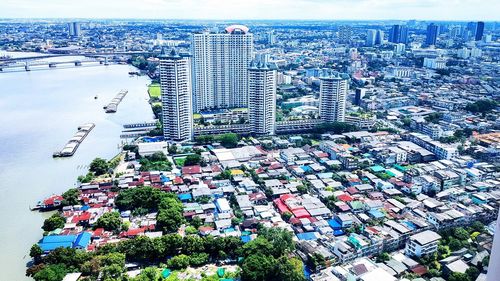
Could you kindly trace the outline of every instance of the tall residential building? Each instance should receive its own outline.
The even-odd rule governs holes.
[[[425,42],[427,46],[434,45],[436,44],[436,42],[438,34],[438,27],[436,24],[432,23],[427,26],[426,40]]]
[[[336,121],[343,122],[345,118],[346,103],[349,75],[336,72],[328,71],[322,74],[320,85],[320,102],[319,111],[321,119],[326,122],[334,122]]]
[[[273,31],[269,31],[271,32],[268,32],[267,37],[267,41],[268,45],[274,45],[276,42],[276,36]]]
[[[252,133],[263,135],[271,135],[275,133],[276,113],[276,97],[277,75],[277,69],[276,65],[268,62],[266,56],[257,61],[253,61],[248,69],[248,75],[249,87],[248,85],[249,102],[248,107],[249,121]]]
[[[408,29],[406,26],[400,25],[393,25],[390,31],[388,41],[394,43],[402,43],[407,44],[408,42]]]
[[[168,55],[163,53],[160,57],[160,74],[161,94],[162,106],[163,128],[164,137],[169,140],[178,142],[192,139],[193,131],[192,91],[191,84],[190,58],[187,56],[181,56],[174,49]]]
[[[375,44],[378,45],[383,44],[384,40],[384,32],[381,30],[377,30],[376,35]]]
[[[249,31],[248,27],[241,25],[232,25],[225,28],[224,32],[220,33],[212,32],[205,32],[192,35],[192,40],[191,44],[194,109],[197,112],[218,108],[225,108],[248,107],[248,68],[253,57],[253,36]]]
[[[476,23],[475,40],[475,41],[479,41],[482,40],[483,35],[484,31],[484,22],[480,21]]]
[[[76,22],[70,22],[72,23],[68,23],[68,28],[69,36],[74,37],[79,37],[81,34],[81,28],[80,23]]]
[[[351,41],[352,33],[352,27],[348,25],[341,25],[340,27],[339,25],[338,32],[339,42],[345,43],[349,43]]]
[[[365,45],[368,46],[374,46],[376,43],[377,30],[372,29],[368,29],[370,30],[367,30],[367,36],[365,41]]]

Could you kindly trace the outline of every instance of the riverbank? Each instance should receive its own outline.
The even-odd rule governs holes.
[[[0,189],[4,195],[0,199],[0,210],[3,226],[0,230],[0,240],[4,242],[0,256],[2,267],[2,280],[31,280],[25,276],[26,264],[30,259],[28,255],[31,245],[39,240],[42,234],[41,225],[49,213],[30,212],[28,207],[42,198],[61,193],[75,186],[77,176],[86,174],[88,164],[95,157],[110,159],[119,152],[118,146],[121,142],[119,137],[123,124],[151,120],[153,116],[148,100],[147,87],[150,81],[147,76],[129,76],[127,72],[135,70],[130,65],[114,65],[95,68],[70,68],[47,71],[4,73],[0,76],[0,90],[3,94],[0,103],[0,110],[2,117],[0,124],[0,156],[3,160],[0,164]],[[75,131],[78,126],[92,121],[96,126],[79,147],[74,156],[62,159],[53,159],[52,155]],[[113,114],[106,114],[101,108],[122,88],[128,89],[129,93],[120,105],[120,110]],[[93,99],[97,94],[100,99]]]

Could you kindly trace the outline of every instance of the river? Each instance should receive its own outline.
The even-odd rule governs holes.
[[[41,227],[47,214],[29,211],[29,206],[34,205],[37,201],[53,194],[61,193],[75,185],[77,176],[85,174],[87,170],[86,166],[96,157],[109,159],[119,152],[118,147],[121,141],[119,137],[123,124],[151,120],[154,116],[148,103],[147,86],[149,79],[145,77],[131,77],[127,74],[134,68],[127,65],[111,65],[107,66],[74,67],[39,70],[0,73],[0,244],[0,280],[32,280],[25,276],[26,264],[29,260],[29,248],[42,237]],[[73,157],[53,159],[52,153],[62,148],[76,131],[78,126],[92,121],[96,126],[82,143]],[[102,108],[122,89],[130,91],[118,107],[118,113],[106,114]]]

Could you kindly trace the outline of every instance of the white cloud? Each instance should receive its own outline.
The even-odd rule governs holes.
[[[0,17],[16,17],[29,18],[33,17],[74,18],[146,18],[169,19],[313,19],[409,19],[450,20],[499,20],[498,14],[493,11],[500,11],[500,1],[494,0],[248,0],[244,1],[238,0],[105,0],[70,1],[65,0],[0,0]]]

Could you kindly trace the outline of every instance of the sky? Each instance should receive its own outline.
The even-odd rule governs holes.
[[[225,20],[244,19],[250,20],[257,19],[359,20],[382,20],[386,19],[405,20],[411,19],[424,20],[474,20],[493,21],[500,20],[500,0],[494,0],[243,0],[94,0],[0,0],[0,18],[122,18],[161,19],[221,19]]]

